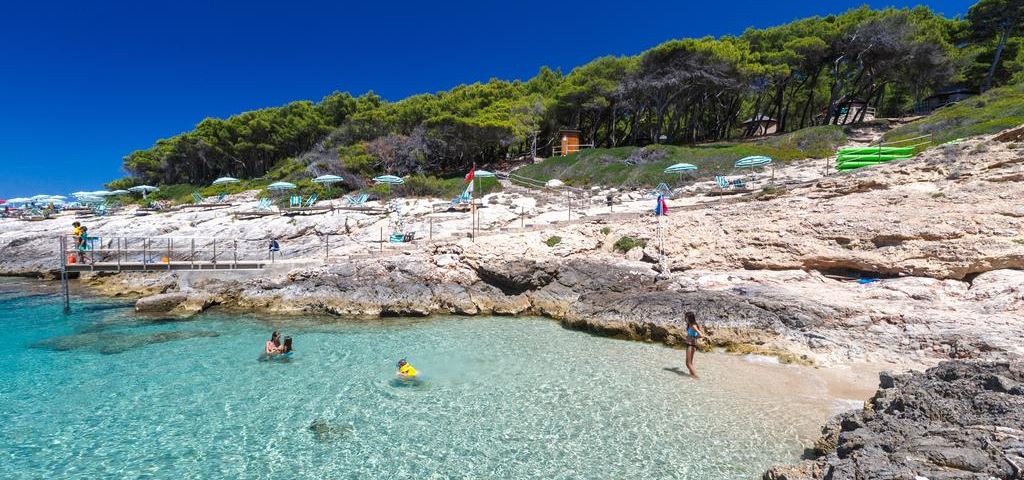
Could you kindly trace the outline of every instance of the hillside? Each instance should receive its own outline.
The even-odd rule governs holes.
[[[977,97],[967,99],[937,111],[926,117],[887,132],[884,137],[887,142],[927,135],[932,135],[931,139],[934,144],[939,144],[962,138],[995,133],[1024,123],[1024,82],[1013,85],[991,90]]]
[[[827,157],[832,155],[837,147],[847,142],[842,127],[827,124],[773,137],[741,142],[719,142],[689,147],[666,145],[652,145],[644,147],[594,148],[561,157],[552,157],[516,170],[517,175],[544,181],[557,178],[572,186],[584,187],[594,185],[631,188],[638,187],[652,187],[662,182],[675,184],[680,177],[683,181],[704,180],[734,171],[733,165],[735,161],[746,156],[765,155],[782,164],[790,160]],[[699,169],[683,175],[665,174],[664,169],[676,163],[691,163]]]
[[[702,145],[749,137],[753,129],[746,119],[771,117],[782,134],[811,127],[859,122],[858,114],[848,115],[850,101],[861,100],[878,107],[878,116],[893,117],[912,112],[926,96],[955,82],[977,88],[986,83],[1006,84],[1020,77],[1022,63],[1014,60],[1020,32],[999,32],[998,0],[981,0],[964,20],[946,18],[926,8],[873,10],[863,6],[841,14],[800,19],[778,26],[748,29],[737,35],[671,40],[636,55],[599,58],[565,73],[544,67],[530,80],[490,80],[390,102],[371,92],[358,96],[336,91],[317,102],[303,101],[247,112],[224,119],[207,118],[190,131],[158,141],[150,148],[133,152],[123,158],[128,177],[110,183],[111,189],[143,184],[204,186],[224,174],[248,180],[274,179],[305,180],[327,173],[344,176],[343,190],[362,188],[376,174],[452,178],[462,175],[473,164],[484,168],[536,152],[549,155],[561,128],[579,129],[582,142],[606,149],[608,158],[629,157],[635,148],[653,144]],[[713,154],[670,148],[666,157],[719,162]],[[783,145],[771,152],[780,160],[793,157]],[[992,52],[1004,46],[1006,61],[995,62]],[[425,181],[451,194],[436,181]],[[647,182],[642,177],[624,183]]]

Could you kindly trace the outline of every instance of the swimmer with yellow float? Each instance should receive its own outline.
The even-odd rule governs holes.
[[[400,359],[397,365],[398,369],[397,375],[398,379],[405,381],[412,381],[416,380],[418,373],[416,369],[405,359]]]

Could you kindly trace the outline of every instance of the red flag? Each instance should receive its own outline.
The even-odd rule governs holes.
[[[476,165],[472,166],[470,170],[465,177],[465,182],[470,182],[473,180],[475,172],[475,166]]]

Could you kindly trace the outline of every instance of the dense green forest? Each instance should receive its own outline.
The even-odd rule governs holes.
[[[205,184],[222,174],[255,179],[277,171],[299,178],[326,173],[342,174],[352,187],[376,172],[448,176],[464,171],[472,164],[487,165],[534,154],[549,154],[559,128],[580,129],[583,142],[606,148],[660,144],[690,145],[753,135],[743,120],[764,115],[777,120],[780,133],[820,125],[861,121],[842,105],[857,99],[876,107],[881,117],[913,113],[927,96],[953,84],[977,90],[1024,81],[1024,0],[982,0],[962,19],[948,19],[925,8],[875,10],[863,7],[838,15],[800,19],[784,25],[746,31],[737,36],[672,40],[634,56],[600,58],[565,73],[544,67],[529,81],[497,79],[389,102],[371,92],[357,97],[336,91],[317,102],[304,101],[244,113],[224,119],[207,118],[189,132],[158,141],[151,148],[133,152],[123,159],[129,177],[110,183],[114,188],[136,183]]]

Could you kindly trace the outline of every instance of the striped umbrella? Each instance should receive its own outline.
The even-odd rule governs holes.
[[[344,180],[342,177],[335,175],[331,175],[322,175],[317,177],[312,180],[314,183],[330,185],[330,184],[342,182]]]
[[[476,170],[474,174],[474,178],[478,177],[481,178],[495,178],[496,174],[492,172],[484,170]]]
[[[698,169],[698,167],[692,164],[686,163],[680,163],[667,167],[664,171],[664,173],[680,173],[690,171],[694,171]]]
[[[123,195],[127,195],[131,193],[127,190],[122,189],[118,189],[110,192],[111,195],[116,196]]]
[[[400,185],[405,183],[403,178],[392,175],[384,175],[373,178],[373,181],[378,184],[386,184],[388,193],[390,193],[390,185]]]
[[[373,178],[373,181],[379,184],[397,185],[404,184],[404,179],[393,175],[384,175]]]
[[[271,184],[266,187],[267,190],[274,191],[280,191],[291,190],[297,188],[295,184],[287,182],[276,182]]]
[[[223,185],[235,183],[239,183],[241,181],[236,178],[230,177],[221,177],[216,179],[212,183],[212,185]]]
[[[27,198],[18,197],[16,198],[12,198],[7,200],[8,205],[9,204],[25,204],[30,203],[33,201],[31,199]]]
[[[737,168],[757,168],[766,166],[772,164],[772,158],[765,156],[749,156],[735,162],[734,167]]]
[[[146,185],[142,185],[138,186],[135,186],[128,189],[131,192],[138,193],[142,193],[144,199],[146,199],[148,193],[153,192],[159,191],[159,188],[157,187]],[[110,195],[110,192],[106,192],[106,195]],[[101,196],[106,196],[104,195],[98,195]]]

